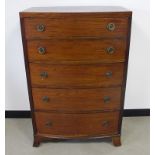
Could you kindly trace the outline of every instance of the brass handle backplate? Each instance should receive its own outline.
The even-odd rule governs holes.
[[[107,25],[107,29],[110,31],[114,31],[116,26],[115,25],[114,23],[108,23]]]
[[[103,121],[102,124],[103,127],[108,127],[110,124],[110,122],[108,121]]]
[[[108,54],[113,54],[115,50],[113,47],[108,47],[106,50]]]
[[[46,72],[41,72],[40,75],[42,79],[47,78],[48,77],[48,73]]]
[[[104,103],[109,103],[110,101],[110,97],[109,96],[105,96],[103,100],[104,100]]]
[[[42,99],[43,102],[49,102],[49,97],[47,96],[43,96]]]
[[[53,126],[51,125],[53,125],[51,121],[47,121],[45,124],[45,126],[49,128]]]
[[[42,24],[38,24],[37,27],[36,27],[38,32],[43,32],[45,30],[45,26]]]
[[[110,71],[105,73],[106,77],[112,77],[112,72]]]
[[[44,47],[39,47],[38,50],[39,54],[45,54],[46,51]]]

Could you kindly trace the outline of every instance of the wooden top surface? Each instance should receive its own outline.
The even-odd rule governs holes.
[[[52,17],[54,15],[59,16],[57,15],[67,14],[65,15],[72,14],[70,15],[77,14],[95,14],[99,15],[104,13],[107,14],[113,14],[113,16],[116,12],[116,14],[128,16],[131,15],[131,11],[126,9],[122,7],[116,6],[61,6],[57,7],[34,7],[21,11],[20,14],[21,17],[40,17],[44,16]]]
[[[27,9],[21,12],[39,12],[43,13],[50,12],[60,13],[65,12],[63,13],[70,12],[68,13],[74,12],[72,13],[81,12],[123,12],[130,11],[122,7],[116,6],[60,6],[58,7],[34,7]]]

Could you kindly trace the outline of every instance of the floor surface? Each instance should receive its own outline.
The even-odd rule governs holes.
[[[33,140],[32,133],[32,127],[31,120],[29,119],[6,119],[6,155],[148,155],[150,154],[149,149],[149,126],[150,120],[149,122],[149,117],[126,117],[123,119],[122,136],[122,146],[120,147],[114,147],[112,144],[110,139],[100,140],[87,141],[83,142],[79,141],[69,141],[55,142],[51,142],[41,143],[40,147],[36,148],[32,147]]]

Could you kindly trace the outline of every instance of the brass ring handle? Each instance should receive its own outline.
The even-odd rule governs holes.
[[[49,128],[53,126],[51,125],[53,125],[51,121],[47,121],[45,124],[45,126]]]
[[[116,50],[112,47],[108,47],[106,50],[108,54],[113,54],[115,51]]]
[[[40,75],[42,79],[47,78],[48,77],[48,73],[46,72],[41,72]]]
[[[38,50],[39,54],[45,54],[46,51],[44,47],[39,47]]]
[[[114,74],[110,71],[105,73],[106,77],[112,77],[112,74]]]
[[[110,122],[108,121],[103,121],[102,124],[103,127],[108,127],[110,124]]]
[[[42,99],[43,102],[49,102],[49,97],[47,96],[43,96]]]
[[[114,23],[108,23],[107,25],[107,29],[110,31],[114,31],[116,27]]]
[[[42,24],[38,24],[36,28],[38,32],[43,32],[45,30],[45,26]]]
[[[104,100],[104,103],[109,103],[110,101],[110,97],[109,96],[105,96],[103,100]]]

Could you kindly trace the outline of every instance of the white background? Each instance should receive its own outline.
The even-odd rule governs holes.
[[[82,6],[89,6],[87,5],[96,6],[106,5],[117,6],[122,6],[133,11],[132,30],[130,52],[129,64],[127,84],[125,103],[125,109],[135,109],[149,108],[149,1],[147,0],[101,0],[68,0],[54,1],[56,0],[32,0],[28,1],[20,0],[6,0],[6,107],[5,105],[6,110],[29,110],[29,105],[27,89],[25,71],[24,67],[23,52],[20,32],[19,17],[18,13],[24,9],[31,7],[38,6],[61,6],[68,5],[75,6],[73,5]]]

